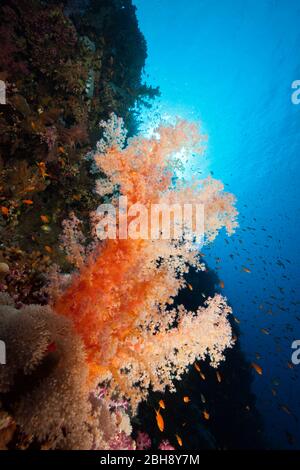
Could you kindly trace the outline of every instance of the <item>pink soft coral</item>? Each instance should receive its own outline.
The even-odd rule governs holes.
[[[163,450],[175,450],[175,448],[170,444],[168,440],[163,440],[160,444],[158,448],[158,449]]]
[[[109,441],[109,449],[112,450],[135,450],[135,443],[131,437],[126,435],[124,432],[121,432],[117,434]]]
[[[146,450],[151,448],[151,440],[148,434],[140,431],[137,436],[136,441],[136,446],[137,450]]]

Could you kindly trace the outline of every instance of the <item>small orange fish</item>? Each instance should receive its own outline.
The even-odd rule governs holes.
[[[187,284],[188,287],[192,292],[193,288],[191,284]]]
[[[47,176],[49,176],[49,174],[47,174],[46,169],[46,164],[44,162],[40,162],[38,163],[37,164],[37,165],[39,169],[40,174],[44,179]]]
[[[224,281],[221,280],[219,283],[220,286],[223,290],[225,286]]]
[[[287,364],[288,368],[293,369],[294,367],[294,366],[291,362],[287,362]]]
[[[163,400],[161,399],[159,402],[159,404],[160,408],[165,409],[165,404]]]
[[[45,249],[48,253],[52,253],[52,251],[53,251],[51,247],[47,245],[45,245],[44,249],[45,247]]]
[[[257,364],[253,362],[252,361],[251,365],[254,369],[259,375],[262,375],[263,373],[261,366],[260,366]]]
[[[156,412],[156,419],[157,425],[160,431],[163,432],[164,430],[164,421],[162,416],[161,415],[159,410],[157,411]]]
[[[290,409],[285,405],[281,405],[280,407],[286,414],[290,415],[292,414]]]
[[[260,330],[263,334],[268,335],[270,334],[268,330],[264,328],[260,328],[262,329]]]
[[[61,153],[65,153],[65,149],[64,148],[60,146],[59,148],[58,146],[58,151]]]
[[[9,212],[9,209],[7,207],[3,206],[1,206],[1,211],[2,215],[7,216],[8,216]]]
[[[244,266],[243,265],[242,270],[247,273],[251,273],[251,270],[248,268]]]
[[[176,434],[176,436],[175,434],[178,443],[180,447],[181,447],[183,443],[182,444],[182,440],[180,436]]]
[[[209,412],[205,410],[204,409],[203,414],[204,419],[209,420],[210,416]]]
[[[203,379],[201,380],[206,380],[205,374],[201,372],[200,373],[200,377]]]
[[[190,398],[188,396],[184,396],[183,399],[184,403],[189,403],[190,402]]]
[[[46,224],[49,223],[49,217],[45,215],[41,215],[40,218],[42,222]]]
[[[219,371],[216,371],[216,376],[219,383],[221,383],[222,379],[221,375]]]
[[[28,205],[32,205],[33,203],[33,201],[28,199],[26,199],[22,201],[24,204]]]
[[[233,316],[234,320],[237,324],[240,324],[240,321],[237,317]]]
[[[201,370],[198,364],[196,362],[194,365],[195,369],[199,372],[201,372]]]

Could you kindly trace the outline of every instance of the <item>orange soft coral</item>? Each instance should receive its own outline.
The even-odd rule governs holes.
[[[184,275],[191,264],[201,269],[196,246],[183,237],[178,240],[156,240],[108,239],[97,247],[74,277],[70,285],[54,302],[56,312],[71,318],[77,332],[85,344],[91,379],[103,380],[109,378],[113,389],[121,390],[135,404],[146,395],[143,390],[152,385],[156,390],[170,384],[172,377],[182,375],[188,363],[209,353],[216,364],[221,358],[221,351],[231,345],[231,331],[226,315],[229,311],[223,298],[212,299],[207,308],[195,315],[189,312],[171,310],[166,308],[185,284]],[[224,225],[229,233],[236,227],[236,213],[233,196],[224,192],[222,184],[212,179],[194,183],[188,188],[179,183],[176,188],[172,180],[176,163],[173,155],[179,152],[191,153],[200,152],[203,139],[195,125],[180,120],[176,125],[157,129],[152,138],[136,137],[129,141],[127,147],[123,148],[125,135],[119,120],[112,116],[111,120],[105,127],[104,138],[98,146],[99,153],[94,157],[98,166],[107,176],[111,185],[128,198],[129,204],[140,203],[148,207],[157,202],[200,203],[205,205],[205,229],[207,240],[212,240]],[[182,347],[186,350],[186,354],[175,354],[176,347]],[[201,339],[192,334],[192,330],[202,332]],[[188,345],[183,339],[191,329]],[[175,319],[183,318],[175,325]],[[112,132],[118,133],[114,138]]]

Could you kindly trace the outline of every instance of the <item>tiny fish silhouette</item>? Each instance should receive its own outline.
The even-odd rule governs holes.
[[[263,373],[261,366],[260,366],[257,364],[253,362],[252,361],[251,365],[257,373],[257,374],[262,375]]]
[[[251,273],[251,270],[248,268],[244,266],[243,265],[242,270],[247,273]]]
[[[219,383],[221,383],[222,379],[221,375],[219,371],[216,371],[216,376]]]

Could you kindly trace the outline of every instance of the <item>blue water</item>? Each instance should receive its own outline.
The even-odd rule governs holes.
[[[300,365],[289,368],[287,364],[291,359],[293,341],[300,338],[299,284],[300,276],[300,254],[298,246],[300,200],[300,106],[291,102],[292,82],[300,78],[300,0],[134,0],[141,28],[148,42],[147,81],[160,87],[162,95],[158,105],[160,114],[175,114],[201,122],[209,138],[205,161],[209,170],[226,184],[226,188],[237,196],[240,215],[240,228],[227,245],[222,234],[206,253],[208,262],[214,267],[225,284],[224,291],[240,321],[242,347],[248,359],[262,365],[263,375],[259,376],[254,372],[253,390],[257,397],[257,406],[264,419],[265,436],[272,448],[300,448],[300,384],[299,379]],[[280,405],[287,405],[291,415],[284,411]],[[261,328],[269,329],[270,335],[262,334]],[[242,266],[248,267],[252,273],[242,272]],[[273,397],[272,387],[278,394]],[[287,439],[287,431],[293,438]],[[216,257],[222,258],[218,264]],[[256,353],[262,357],[257,360]]]

